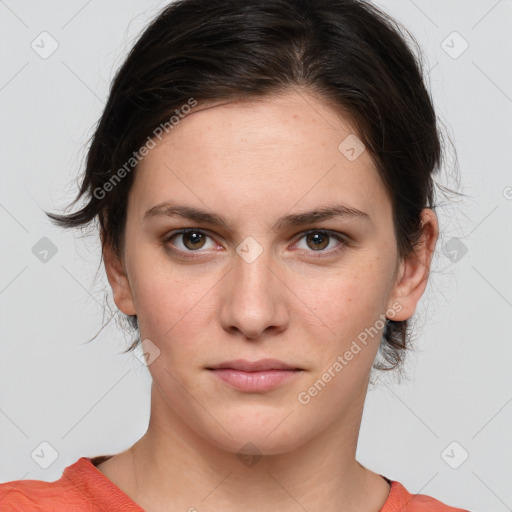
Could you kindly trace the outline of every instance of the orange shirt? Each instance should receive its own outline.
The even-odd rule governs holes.
[[[0,484],[0,512],[144,512],[144,510],[133,501],[94,466],[109,456],[100,456],[92,458],[82,457],[65,469],[60,479],[53,482],[47,482],[35,480],[20,480]],[[388,480],[391,485],[389,496],[380,512],[469,512],[466,510],[450,507],[433,498],[418,494],[414,495],[409,493],[400,482]]]

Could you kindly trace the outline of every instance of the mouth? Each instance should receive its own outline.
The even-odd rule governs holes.
[[[275,359],[263,359],[251,362],[240,358],[239,360],[229,361],[207,368],[210,371],[218,378],[232,387],[245,392],[259,392],[271,390],[283,384],[301,373],[302,369]]]

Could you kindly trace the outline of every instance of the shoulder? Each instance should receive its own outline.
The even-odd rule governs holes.
[[[56,511],[62,510],[66,502],[69,506],[69,501],[74,502],[77,497],[72,485],[63,475],[59,480],[49,482],[37,480],[26,479],[12,481],[0,484],[0,510],[8,512],[29,511],[38,511],[47,509],[50,504]]]
[[[6,512],[63,512],[100,512],[106,510],[122,510],[138,512],[142,510],[125,495],[94,466],[90,458],[82,457],[73,464],[65,468],[60,479],[50,482],[35,480],[18,480],[0,484],[0,512]]]
[[[469,512],[468,510],[454,507],[443,503],[435,498],[421,494],[410,494],[400,482],[390,480],[391,485],[389,497],[380,512],[465,512]]]
[[[82,458],[67,467],[60,478],[53,482],[25,479],[12,481],[0,484],[0,511],[5,512],[35,512],[51,510],[57,512],[75,510],[91,511],[96,510],[83,493],[79,483],[76,478],[87,478],[87,469],[88,459]]]

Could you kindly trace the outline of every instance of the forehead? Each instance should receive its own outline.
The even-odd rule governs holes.
[[[248,101],[223,102],[211,105],[200,105],[182,118],[174,127],[139,164],[131,193],[141,219],[145,210],[156,203],[170,200],[191,201],[196,205],[224,211],[237,208],[261,214],[262,207],[269,214],[290,210],[297,204],[297,210],[317,206],[321,203],[345,203],[352,207],[366,211],[374,218],[390,211],[388,197],[369,152],[364,147],[349,120],[317,97],[304,92],[291,93]]]
[[[190,145],[195,134],[200,135],[202,139],[194,141],[200,145],[232,147],[238,151],[286,152],[289,148],[297,152],[305,145],[309,148],[321,147],[337,149],[339,142],[351,134],[355,135],[355,129],[348,118],[335,111],[318,97],[306,92],[291,91],[287,93],[248,100],[227,101],[211,104],[199,105],[179,123],[165,142],[173,146],[179,145],[185,139]]]

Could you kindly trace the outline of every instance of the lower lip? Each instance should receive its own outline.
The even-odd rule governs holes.
[[[227,368],[209,370],[225,382],[237,389],[247,392],[257,392],[266,391],[275,388],[299,373],[301,370],[270,370],[249,372]]]

